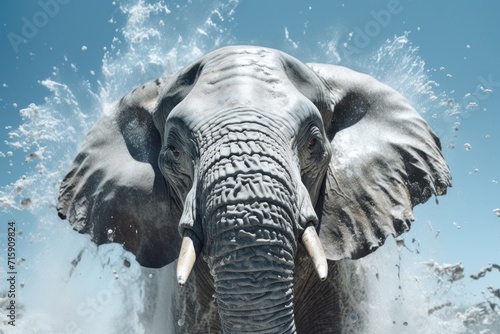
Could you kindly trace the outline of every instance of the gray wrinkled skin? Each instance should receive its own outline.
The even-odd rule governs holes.
[[[277,50],[250,46],[230,46],[209,53],[177,74],[163,77],[137,88],[122,98],[111,113],[102,117],[87,136],[69,172],[62,183],[57,209],[61,218],[67,218],[76,231],[90,234],[97,244],[116,242],[134,254],[142,266],[158,268],[177,260],[182,234],[193,235],[203,248],[185,288],[172,295],[173,305],[185,305],[185,324],[174,328],[183,333],[337,333],[342,331],[347,305],[342,259],[363,257],[380,247],[389,235],[396,236],[411,228],[413,206],[428,200],[433,195],[442,195],[451,184],[451,178],[437,138],[427,124],[399,93],[368,76],[339,66],[320,64],[305,64]],[[300,238],[308,222],[315,225],[328,259],[328,280],[320,282],[300,242]],[[114,239],[107,238],[110,229]]]

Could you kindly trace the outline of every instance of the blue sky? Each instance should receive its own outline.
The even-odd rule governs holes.
[[[440,198],[440,205],[436,206],[433,200],[415,210],[417,219],[410,235],[422,241],[422,251],[442,262],[454,263],[462,261],[467,269],[464,284],[476,285],[468,277],[490,263],[500,263],[500,218],[492,211],[500,206],[500,109],[500,22],[498,18],[500,3],[496,1],[443,1],[435,2],[411,1],[281,1],[243,0],[225,20],[215,23],[226,30],[222,43],[255,44],[281,49],[305,61],[331,60],[400,84],[396,89],[412,94],[401,78],[396,78],[399,59],[384,54],[388,59],[385,70],[372,66],[372,55],[395,36],[406,36],[413,48],[418,48],[412,55],[426,76],[432,81],[437,101],[423,103],[428,109],[424,115],[442,139],[444,153],[452,170],[454,185],[447,196]],[[24,122],[18,112],[32,103],[43,106],[44,98],[53,96],[39,81],[49,78],[71,85],[76,81],[88,81],[92,90],[98,91],[98,82],[106,82],[101,69],[106,48],[110,51],[114,36],[119,38],[126,19],[117,6],[110,1],[57,0],[5,1],[0,6],[0,153],[0,186],[7,186],[24,175],[36,173],[35,163],[23,164],[27,153],[5,145],[4,141],[13,141],[7,134]],[[188,12],[176,11],[176,2],[164,1],[173,14],[165,15],[165,27],[179,33],[196,34],[197,26],[210,6],[194,1]],[[13,209],[3,213],[0,208],[0,216],[31,222],[35,219]],[[449,116],[439,104],[443,100],[459,107],[457,115]],[[201,49],[208,52],[215,43],[207,37]],[[487,274],[488,282],[498,281],[500,273]],[[84,92],[75,92],[76,97],[85,106]],[[173,34],[161,37],[165,43],[178,38]],[[35,32],[23,26],[39,22]],[[25,38],[27,43],[18,44],[15,35]],[[329,42],[338,54],[329,53]],[[476,102],[479,106],[466,108],[470,102]],[[435,235],[439,229],[439,237],[434,240],[428,236]],[[352,51],[345,51],[344,42],[349,45]],[[69,64],[75,64],[78,70],[73,72]],[[186,2],[179,1],[181,8]]]

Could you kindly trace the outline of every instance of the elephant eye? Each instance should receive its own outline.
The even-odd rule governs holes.
[[[317,138],[311,138],[308,143],[308,147],[309,149],[313,149],[317,144],[318,140],[317,142]]]
[[[171,145],[170,144],[167,148],[168,150],[174,158],[178,158],[180,156],[180,152],[175,146]]]
[[[310,150],[315,150],[318,146],[320,141],[321,135],[321,133],[319,129],[315,126],[311,128],[308,142],[307,143],[307,148]]]

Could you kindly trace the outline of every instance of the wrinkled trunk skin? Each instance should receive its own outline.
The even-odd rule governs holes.
[[[216,143],[217,151],[205,155],[205,164],[211,167],[205,169],[202,188],[203,210],[205,214],[205,246],[204,255],[214,279],[216,301],[222,327],[224,333],[295,333],[293,301],[294,259],[296,248],[296,230],[297,208],[296,199],[286,161],[276,147],[276,140],[251,131],[241,131],[237,133],[229,133]],[[260,141],[253,141],[251,137],[260,137]],[[238,141],[229,140],[238,137]]]

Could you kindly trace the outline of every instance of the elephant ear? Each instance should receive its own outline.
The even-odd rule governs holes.
[[[307,64],[321,78],[326,88],[324,92],[323,113],[327,135],[331,141],[332,157],[326,178],[319,235],[329,259],[360,258],[372,252],[382,245],[389,235],[397,236],[408,230],[414,218],[412,210],[415,205],[425,202],[433,195],[443,195],[451,184],[450,172],[441,152],[440,141],[423,119],[398,92],[368,76],[343,67],[319,64]]]
[[[68,220],[74,229],[81,233],[88,233],[97,245],[113,242],[122,244],[125,249],[135,254],[138,262],[145,267],[161,267],[177,259],[181,239],[178,233],[178,222],[181,210],[172,202],[169,186],[165,181],[159,169],[157,160],[161,146],[160,134],[154,125],[152,114],[157,103],[159,93],[172,81],[172,77],[163,77],[137,88],[132,92],[123,97],[110,113],[100,118],[86,137],[82,146],[68,173],[61,184],[57,208],[60,217]]]

